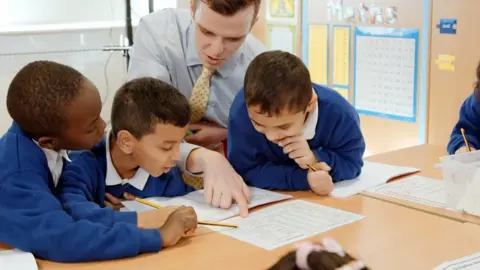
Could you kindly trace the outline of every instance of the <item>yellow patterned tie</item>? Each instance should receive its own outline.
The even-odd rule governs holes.
[[[189,101],[192,111],[191,123],[197,123],[203,118],[208,102],[210,90],[210,80],[215,71],[207,68],[203,67],[202,73],[196,82],[193,88],[191,97],[190,97]],[[203,178],[194,176],[184,173],[183,176],[184,182],[188,185],[192,186],[197,190],[203,188]]]

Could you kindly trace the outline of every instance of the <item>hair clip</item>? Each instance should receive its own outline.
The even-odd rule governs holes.
[[[313,251],[319,251],[326,250],[320,245],[307,242],[305,243],[301,243],[297,245],[296,256],[296,265],[299,269],[304,270],[310,270],[307,259],[309,254]]]
[[[338,254],[340,257],[344,257],[345,255],[345,253],[341,245],[335,240],[331,238],[326,238],[322,239],[321,243],[325,249],[325,250],[329,252]]]

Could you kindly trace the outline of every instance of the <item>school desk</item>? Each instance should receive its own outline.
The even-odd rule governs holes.
[[[364,215],[364,219],[312,237],[312,239],[320,239],[327,236],[335,238],[340,243],[353,255],[361,259],[373,269],[401,270],[406,269],[431,269],[440,263],[468,255],[480,250],[480,226],[466,226],[462,223],[443,218],[364,196],[355,196],[348,199],[320,198],[308,192],[294,193],[295,197],[332,207]],[[294,247],[290,245],[271,251],[267,251],[257,247],[206,229],[199,229],[196,236],[187,238],[174,247],[166,249],[156,254],[149,254],[129,259],[100,262],[72,264],[62,264],[38,260],[39,266],[41,270],[66,269],[98,270],[105,269],[125,270],[138,269],[213,269],[245,270],[266,269]]]
[[[427,144],[385,153],[367,158],[369,161],[385,163],[393,165],[415,167],[422,170],[415,175],[419,175],[436,179],[442,179],[442,170],[434,168],[435,164],[440,162],[439,157],[447,155],[445,146]],[[418,210],[463,222],[471,222],[480,225],[480,217],[425,205],[370,192],[363,192],[362,195],[393,203]],[[393,181],[405,178],[404,177],[403,177],[392,180]]]

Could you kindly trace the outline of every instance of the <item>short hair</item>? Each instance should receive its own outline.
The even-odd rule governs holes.
[[[255,17],[258,13],[261,5],[261,0],[195,0],[195,6],[197,7],[200,2],[207,4],[212,10],[222,15],[231,16],[253,4],[255,13],[254,11]]]
[[[244,82],[245,99],[247,106],[260,106],[260,113],[269,115],[269,116],[282,114],[286,109],[291,113],[297,113],[306,109],[312,97],[312,84],[309,71],[300,59],[291,53],[276,50],[262,53],[255,57],[247,69]]]
[[[65,110],[73,101],[78,95],[86,77],[73,68],[65,65],[50,61],[35,61],[26,65],[15,75],[8,88],[6,103],[7,109],[11,117],[27,135],[31,137],[35,140],[42,136],[58,136],[67,125],[65,114]]]
[[[140,139],[144,136],[153,133],[156,125],[162,123],[167,124],[171,124],[178,127],[184,127],[189,123],[191,116],[191,111],[188,101],[176,88],[169,84],[158,79],[148,77],[144,77],[129,81],[122,85],[115,95],[112,107],[111,120],[113,136],[116,138],[119,131],[125,130],[131,133],[136,139]]]

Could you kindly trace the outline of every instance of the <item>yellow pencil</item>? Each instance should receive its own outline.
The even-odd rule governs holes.
[[[463,128],[460,129],[460,130],[463,137],[463,139],[467,148],[468,151],[471,152],[471,148],[466,137],[465,132]]]
[[[213,222],[200,221],[197,223],[201,225],[218,226],[225,227],[238,228],[238,225],[234,224],[229,224]],[[139,198],[135,198],[136,201],[141,203],[152,207],[157,209],[161,209],[162,207],[158,205],[143,199]]]
[[[311,166],[312,165],[307,164],[308,167],[314,172],[316,172],[316,169]]]

